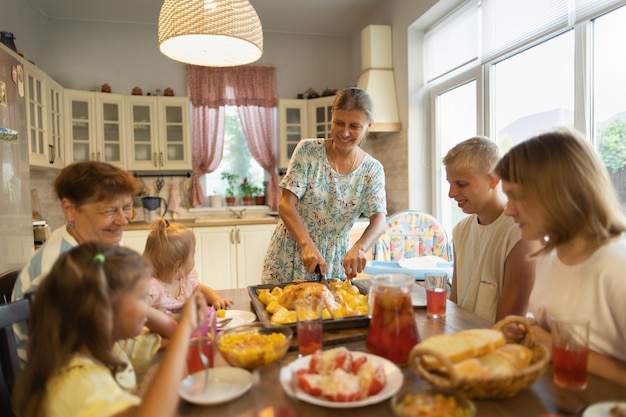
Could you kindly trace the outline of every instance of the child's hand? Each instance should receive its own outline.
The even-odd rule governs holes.
[[[221,298],[219,298],[214,301],[212,305],[214,309],[218,310],[222,309],[226,309],[232,305],[233,305],[233,301]]]

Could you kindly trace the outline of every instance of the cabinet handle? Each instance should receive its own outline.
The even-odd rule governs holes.
[[[230,238],[231,244],[235,245],[233,244],[235,244],[234,237],[234,229],[231,229],[230,236]]]
[[[94,161],[95,161],[95,154],[96,153],[92,152],[91,159],[89,160]]]
[[[99,150],[97,153],[97,159],[95,160],[100,161],[101,159],[100,160],[101,156]]]
[[[158,167],[157,162],[157,154],[155,151],[153,154],[153,163],[155,167]]]
[[[237,228],[236,231],[236,236],[237,244],[240,244],[241,243],[240,236],[240,229]]]
[[[163,152],[159,152],[159,162],[161,167],[165,166],[164,165],[164,163]]]
[[[49,162],[50,164],[54,164],[55,160],[55,156],[54,145],[49,144],[48,146],[49,156]]]

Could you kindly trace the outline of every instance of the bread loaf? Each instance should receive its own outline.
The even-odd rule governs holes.
[[[491,353],[475,358],[468,359],[454,365],[457,374],[461,377],[475,377],[479,376],[486,377],[494,375],[510,375],[530,365],[532,357],[532,351],[524,346],[517,344],[505,344]]]
[[[505,340],[503,335],[500,331],[489,329],[472,329],[453,334],[446,334],[431,336],[420,343],[420,345],[436,351],[447,357],[454,364],[458,363],[467,359],[473,358],[485,355],[492,352],[497,348],[505,344]],[[425,355],[422,359],[423,366],[427,369],[436,369],[441,367],[442,363],[433,356]]]

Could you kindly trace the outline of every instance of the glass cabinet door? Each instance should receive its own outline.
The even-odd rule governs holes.
[[[159,165],[157,151],[157,144],[155,140],[155,128],[154,124],[155,120],[154,107],[155,102],[153,98],[149,97],[132,98],[130,105],[130,113],[131,120],[130,129],[131,151],[131,164],[129,164],[129,169],[158,169]]]
[[[93,107],[94,93],[80,91],[68,92],[66,89],[66,98],[69,105],[69,126],[68,130],[70,147],[70,156],[69,161],[74,162],[79,162],[91,160],[97,160],[97,155],[95,145],[95,135],[92,133],[94,121],[94,112]]]
[[[297,145],[301,139],[308,137],[307,132],[307,100],[297,99],[281,99],[279,102],[279,168],[286,169]]]
[[[48,114],[49,118],[49,134],[50,136],[49,149],[50,154],[52,157],[50,162],[53,166],[64,167],[64,157],[65,147],[63,131],[63,88],[59,85],[51,82],[48,84],[49,100]]]
[[[157,96],[158,110],[158,127],[159,147],[158,154],[159,166],[162,169],[173,170],[190,170],[192,165],[191,158],[190,117],[190,103],[188,98],[184,97],[167,97]]]
[[[123,140],[123,120],[123,96],[109,93],[97,93],[97,97],[99,117],[99,148],[100,158],[98,159],[126,168],[125,151]]]
[[[44,134],[44,113],[43,80],[30,73],[27,76],[28,119],[28,132],[30,149],[30,153],[43,156],[47,155],[45,147]]]

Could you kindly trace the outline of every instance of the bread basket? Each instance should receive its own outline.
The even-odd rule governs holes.
[[[480,376],[476,375],[459,376],[449,358],[431,348],[416,345],[409,354],[409,363],[413,370],[432,385],[439,388],[454,391],[462,394],[469,398],[478,399],[484,399],[507,398],[515,396],[518,392],[532,385],[546,370],[550,357],[548,347],[536,340],[527,320],[520,317],[508,317],[495,324],[494,329],[499,330],[510,323],[519,323],[525,326],[527,330],[526,335],[520,343],[532,351],[532,358],[529,366],[509,375]],[[421,358],[426,355],[433,356],[445,365],[434,373],[423,366]]]

